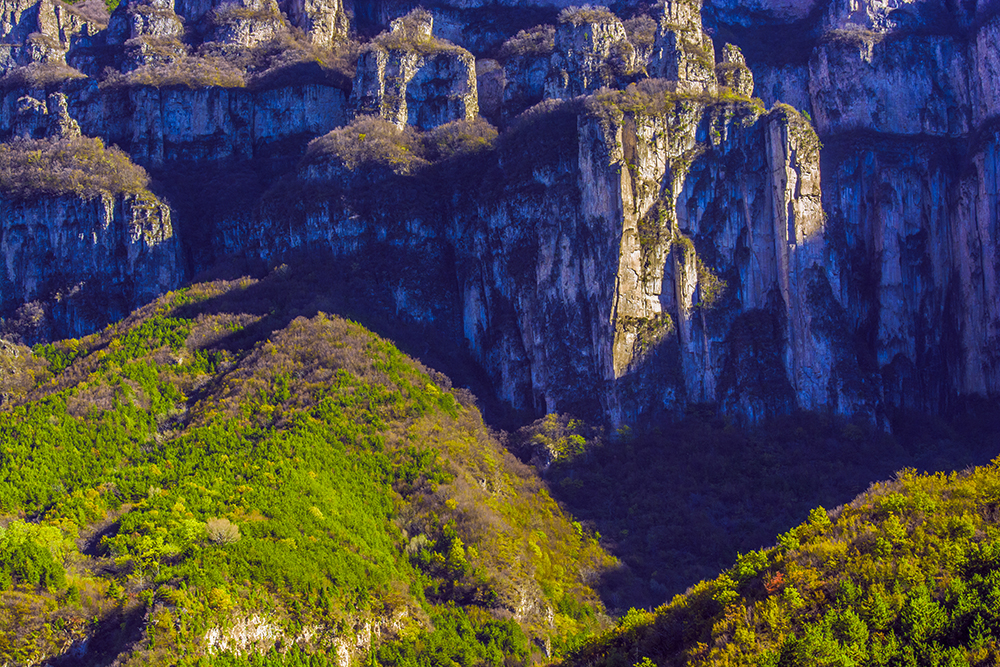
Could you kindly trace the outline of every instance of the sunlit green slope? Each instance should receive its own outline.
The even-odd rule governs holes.
[[[98,335],[34,350],[5,343],[0,350],[4,399],[0,420],[0,663],[185,664],[201,661],[243,665],[250,655],[289,665],[310,654],[312,665],[371,658],[382,664],[519,664],[542,659],[600,625],[603,613],[592,587],[612,561],[582,529],[564,516],[532,472],[505,451],[485,427],[470,397],[360,326],[301,304],[302,287],[283,269],[263,280],[203,283],[167,296]]]
[[[839,666],[862,665],[936,666],[996,665],[1000,659],[1000,461],[962,473],[925,475],[903,470],[893,481],[874,485],[851,503],[831,512],[817,507],[808,522],[780,536],[776,547],[740,556],[735,566],[714,580],[701,583],[653,612],[632,611],[616,628],[591,640],[568,660],[567,665],[670,665]]]

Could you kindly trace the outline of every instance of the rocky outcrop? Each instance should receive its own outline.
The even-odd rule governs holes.
[[[10,71],[15,67],[34,63],[53,64],[65,63],[67,52],[76,47],[86,47],[91,45],[96,36],[105,26],[84,16],[71,7],[56,0],[5,0],[0,6],[0,75]]]
[[[211,18],[213,25],[212,38],[218,43],[248,48],[273,40],[285,27],[284,19],[275,0],[230,0],[220,4],[213,12]]]
[[[667,0],[664,4],[658,27],[648,70],[651,77],[676,81],[678,92],[693,93],[713,93],[717,90],[714,47],[711,38],[704,32],[701,17],[701,0]]]
[[[46,104],[30,96],[25,96],[18,99],[13,131],[14,136],[20,139],[55,138],[70,138],[82,136],[78,123],[69,115],[66,96],[61,93],[52,93],[47,98]]]
[[[427,129],[455,120],[476,118],[478,111],[475,59],[469,52],[434,38],[432,34],[433,20],[428,12],[417,10],[394,22],[390,31],[366,46],[358,60],[357,73],[351,95],[351,103],[355,114],[376,115],[400,126],[408,124]]]
[[[749,98],[753,96],[754,86],[754,79],[751,70],[747,67],[744,56],[739,48],[730,44],[726,44],[722,53],[722,61],[715,67],[719,86],[726,88],[740,96]]]
[[[746,105],[708,105],[683,97],[657,112],[655,103],[636,112],[639,90],[620,108],[606,98],[595,98],[587,112],[572,115],[576,131],[563,139],[576,151],[546,145],[548,157],[519,156],[530,165],[517,168],[520,178],[503,167],[494,180],[506,183],[498,198],[475,204],[458,238],[474,241],[460,246],[460,279],[466,336],[511,402],[537,412],[599,410],[621,424],[659,410],[673,411],[690,402],[720,402],[729,412],[755,421],[797,407],[873,412],[875,405],[855,388],[857,370],[838,364],[839,342],[828,320],[835,309],[824,265],[824,226],[819,191],[818,143],[808,124],[793,112],[781,110],[765,115]],[[536,119],[549,125],[569,119]]]
[[[551,26],[541,26],[529,31],[522,31],[503,44],[499,56],[503,69],[503,99],[501,105],[501,117],[506,120],[512,118],[526,109],[543,100],[546,88],[546,82],[555,50],[555,29]]]
[[[349,30],[349,21],[342,0],[286,0],[279,4],[292,25],[302,29],[313,43],[328,48],[342,42],[347,38]]]
[[[0,197],[0,248],[4,262],[0,274],[0,310],[10,314],[25,302],[43,302],[50,309],[51,329],[45,334],[63,337],[89,333],[110,321],[120,318],[180,283],[183,273],[178,244],[173,231],[168,207],[150,195],[118,195],[41,197],[29,202]]]
[[[105,38],[107,45],[120,45],[131,39],[147,37],[162,38],[175,38],[182,35],[184,28],[181,18],[174,12],[172,4],[169,0],[137,0],[120,4],[110,18]]]
[[[629,76],[635,73],[637,66],[636,51],[629,41],[623,24],[616,16],[603,8],[584,7],[564,10],[559,16],[559,22],[554,35],[554,53],[551,57],[545,83],[545,99],[562,99],[593,92],[603,87],[621,88],[626,84]]]

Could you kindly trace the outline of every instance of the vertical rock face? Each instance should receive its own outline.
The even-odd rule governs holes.
[[[486,181],[500,190],[464,216],[457,247],[465,331],[471,345],[514,404],[537,411],[586,410],[602,412],[618,423],[631,421],[652,410],[675,410],[689,402],[719,401],[730,413],[756,420],[798,407],[874,411],[874,404],[858,388],[858,376],[835,329],[840,314],[824,264],[824,220],[819,191],[819,147],[814,132],[794,111],[778,110],[766,116],[746,104],[707,104],[688,97],[662,103],[636,93],[626,101],[597,95],[585,111],[574,114],[565,107],[535,121],[556,135],[554,126],[575,118],[575,133],[559,132],[559,143],[520,140],[535,148],[528,154],[501,156],[498,171]]]
[[[312,84],[251,91],[244,89],[204,88],[199,89],[136,87],[122,89],[89,87],[75,91],[69,103],[85,135],[100,137],[127,150],[135,160],[144,164],[159,165],[175,160],[200,161],[232,157],[249,158],[273,142],[288,138],[320,135],[344,124],[347,112],[347,101],[345,92],[332,86]],[[14,92],[0,100],[0,132],[16,133],[18,93]],[[33,126],[33,136],[51,136],[46,128],[62,116],[51,110],[51,100],[48,109]]]
[[[747,66],[741,50],[732,44],[726,44],[722,53],[722,62],[715,66],[719,85],[730,90],[736,94],[748,98],[753,96],[754,86],[754,80],[752,72]]]
[[[29,96],[18,98],[16,116],[14,120],[13,135],[21,139],[46,138],[69,138],[82,136],[78,125],[68,112],[66,96],[61,93],[52,93],[47,98],[46,104]]]
[[[84,17],[69,6],[52,0],[5,0],[0,5],[0,74],[10,71],[17,67],[34,63],[53,64],[65,64],[67,52],[76,46],[87,46],[104,26]]]
[[[229,44],[247,48],[253,47],[268,41],[277,36],[286,24],[275,0],[229,0],[221,3],[214,11],[212,17],[214,28],[212,35],[214,40],[223,44]]]
[[[356,77],[351,96],[352,106],[356,114],[377,115],[401,127],[408,124],[427,129],[455,120],[475,118],[478,112],[475,59],[469,52],[436,39],[432,35],[433,20],[430,14],[421,10],[417,10],[393,23],[391,31],[369,44],[359,57]]]
[[[349,27],[349,22],[342,0],[285,0],[282,4],[282,9],[292,24],[302,29],[309,37],[312,42],[323,47],[331,47],[347,38]]]
[[[977,31],[975,41],[971,48],[972,53],[969,77],[971,81],[973,98],[973,117],[976,127],[981,126],[1000,116],[1000,51],[997,47],[1000,42],[1000,17],[995,17]]]
[[[169,208],[149,195],[104,195],[86,199],[73,196],[40,198],[28,203],[0,198],[0,247],[4,262],[0,275],[0,293],[3,311],[11,311],[22,303],[37,300],[55,300],[59,325],[53,333],[59,337],[85,334],[111,319],[117,319],[179,284],[183,272],[179,260],[179,250],[171,225]]]
[[[705,15],[709,33],[737,40],[765,31],[756,20],[803,29],[789,56],[756,52],[727,44],[717,52],[703,25],[700,0],[668,0],[658,14],[621,21],[604,8],[549,1],[536,16],[553,24],[519,31],[486,61],[435,37],[431,13],[415,10],[363,47],[351,91],[312,74],[322,63],[302,60],[346,38],[348,12],[340,0],[134,0],[119,6],[106,30],[53,0],[0,0],[0,72],[31,63],[33,72],[82,67],[90,77],[62,87],[66,96],[46,96],[55,86],[45,83],[6,88],[0,103],[0,134],[7,139],[98,135],[146,164],[245,162],[344,125],[351,115],[371,115],[424,130],[475,118],[479,109],[511,131],[475,162],[426,165],[453,142],[483,138],[464,129],[417,148],[423,173],[299,174],[306,196],[205,223],[219,250],[276,260],[291,251],[321,249],[344,261],[379,262],[397,315],[462,332],[504,398],[530,411],[586,410],[622,424],[649,413],[707,400],[751,421],[801,407],[881,418],[893,407],[938,411],[960,394],[1000,392],[1000,322],[997,155],[1000,108],[1000,21],[986,4],[873,0],[711,2]],[[40,228],[43,213],[83,229],[91,218],[108,229],[126,229],[139,214],[124,200],[101,204],[62,201],[4,207],[6,219],[53,239],[69,233]],[[45,272],[12,231],[12,260],[29,276],[6,292],[22,300],[66,291],[39,278]],[[439,35],[500,33],[507,25],[473,29],[455,17],[486,10],[480,0],[437,2]],[[395,1],[348,8],[383,26],[403,6]],[[277,86],[268,51],[310,84]],[[240,63],[235,82],[212,76],[211,61]],[[154,77],[197,62],[207,67],[189,80]],[[754,95],[809,111],[805,117],[782,105],[768,113],[749,99]],[[88,267],[96,275],[113,275],[103,258]],[[99,84],[97,75],[109,64],[120,71]],[[312,44],[288,31],[289,25],[303,29]],[[108,279],[129,288],[124,272]]]
[[[929,3],[832,3],[820,25],[829,32],[813,47],[807,67],[787,66],[758,77],[760,94],[766,99],[794,99],[797,106],[810,109],[825,147],[823,176],[831,285],[844,312],[847,327],[868,356],[863,362],[888,406],[930,412],[946,409],[956,396],[968,393],[996,395],[1000,377],[997,367],[997,258],[995,247],[999,211],[996,206],[995,131],[998,114],[998,21],[975,17],[972,6]]]
[[[555,52],[551,58],[545,85],[545,97],[549,99],[567,98],[592,92],[602,87],[620,87],[627,76],[635,71],[637,64],[635,50],[628,40],[624,26],[618,18],[603,8],[568,9],[560,14],[560,22],[555,31],[554,42]]]
[[[701,0],[667,0],[664,5],[655,40],[649,70],[650,76],[676,81],[679,91],[695,93],[703,92],[714,93],[716,89],[715,60],[713,41],[702,29]]]
[[[543,100],[546,88],[546,83],[555,49],[555,28],[551,26],[541,26],[530,31],[522,31],[507,41],[503,46],[499,55],[504,74],[504,86],[501,110],[503,118],[511,118],[526,109]]]
[[[894,134],[946,136],[961,136],[969,133],[971,120],[969,77],[970,64],[964,42],[950,37],[931,36],[881,39],[864,35],[850,35],[818,47],[810,61],[810,94],[818,131],[823,136],[861,129]]]

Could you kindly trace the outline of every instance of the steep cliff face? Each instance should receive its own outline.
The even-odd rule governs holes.
[[[969,134],[971,124],[970,65],[966,41],[946,36],[882,38],[857,34],[818,46],[809,63],[809,86],[811,103],[818,131],[824,136],[862,129],[902,135],[961,136]]]
[[[636,73],[638,63],[634,47],[629,41],[623,24],[615,15],[603,10],[584,8],[566,10],[559,15],[559,23],[554,34],[554,53],[550,59],[545,81],[545,98],[550,99],[568,98],[593,92],[603,87],[621,88],[628,82],[629,76]]]
[[[930,411],[944,410],[958,394],[995,394],[997,383],[995,340],[997,259],[994,249],[998,212],[991,200],[995,191],[991,153],[997,114],[997,19],[985,20],[985,7],[927,4],[831,3],[819,23],[807,64],[763,65],[757,73],[757,92],[767,101],[783,99],[811,112],[824,147],[823,182],[832,275],[852,333],[860,343],[862,365],[874,370],[888,406]]]
[[[476,117],[478,110],[476,86],[475,60],[471,53],[432,37],[433,19],[429,12],[417,10],[393,22],[391,30],[370,44],[360,56],[351,99],[355,113],[377,115],[401,127],[409,124],[426,130],[454,120],[470,120]]]
[[[580,409],[621,423],[695,402],[712,402],[751,421],[797,408],[827,409],[879,422],[896,407],[940,411],[960,394],[996,392],[998,372],[996,135],[1000,110],[1000,21],[985,4],[764,0],[746,3],[670,0],[647,15],[643,7],[620,7],[622,19],[604,8],[537,2],[519,25],[506,5],[446,1],[408,14],[393,0],[374,4],[136,0],[117,8],[106,31],[75,26],[63,6],[44,1],[10,7],[2,33],[13,69],[34,39],[63,78],[5,85],[0,107],[0,135],[50,137],[50,124],[78,122],[83,135],[102,137],[166,176],[174,165],[200,163],[219,175],[227,165],[250,165],[360,119],[375,117],[425,132],[417,155],[388,152],[388,163],[356,169],[302,163],[292,148],[252,179],[267,196],[247,192],[238,211],[221,212],[221,200],[203,214],[185,202],[177,219],[199,233],[199,268],[226,254],[278,263],[295,253],[323,252],[350,267],[378,267],[378,302],[402,321],[430,323],[466,340],[505,401],[533,412]],[[360,49],[354,81],[331,82],[322,63],[348,36],[347,16],[352,12],[367,35],[389,26]],[[480,112],[506,130],[495,144],[470,127]],[[361,153],[384,139],[352,128]],[[490,53],[479,60],[441,35]],[[67,94],[61,106],[45,95],[57,86]],[[66,73],[63,56],[88,76]],[[464,157],[453,146],[483,144]],[[266,74],[306,76],[292,83]]]
[[[28,337],[76,337],[91,332],[108,321],[123,317],[134,309],[179,284],[183,274],[176,237],[173,233],[169,208],[150,195],[122,195],[41,197],[29,203],[0,196],[0,245],[4,262],[0,276],[0,310],[11,314],[26,302],[42,302],[49,311],[47,320],[30,323],[42,329],[25,331]]]
[[[251,158],[269,144],[287,138],[320,135],[344,124],[347,111],[345,91],[333,86],[316,84],[285,86],[261,90],[213,87],[195,89],[142,86],[122,88],[101,88],[92,83],[70,90],[70,114],[75,117],[86,135],[97,136],[127,149],[134,159],[143,164],[162,164],[177,160],[217,160],[232,157]],[[0,133],[15,132],[18,100],[24,95],[17,89],[0,99]]]
[[[378,277],[384,305],[403,320],[435,324],[446,335],[457,328],[488,373],[501,399],[533,413],[569,410],[605,415],[616,424],[673,411],[693,402],[719,402],[731,413],[754,421],[800,407],[876,414],[879,399],[848,350],[836,276],[829,277],[819,185],[819,144],[809,124],[786,107],[768,114],[748,102],[676,94],[672,82],[661,81],[573,101],[547,103],[520,120],[491,150],[432,165],[402,161],[418,149],[404,145],[385,156],[386,168],[311,165],[299,174],[294,205],[278,195],[224,224],[225,251],[278,260],[305,251],[329,253],[346,267],[359,262]],[[338,141],[354,141],[357,156],[384,146],[375,126],[337,131]]]
[[[874,411],[875,405],[857,387],[857,369],[841,361],[843,342],[827,321],[838,315],[824,267],[824,218],[820,202],[818,141],[808,125],[792,111],[780,110],[767,115],[745,103],[706,103],[695,98],[669,98],[656,109],[657,96],[596,96],[580,114],[563,108],[533,121],[547,127],[575,120],[576,133],[563,132],[560,145],[543,144],[550,157],[504,156],[492,178],[501,190],[487,202],[474,203],[459,238],[474,240],[458,247],[465,333],[487,366],[509,391],[505,398],[535,411],[598,408],[621,424],[656,410],[675,410],[690,402],[722,402],[729,412],[755,420],[799,406]]]
[[[25,66],[33,63],[54,64],[65,64],[66,53],[74,48],[88,46],[96,34],[105,28],[99,18],[87,17],[70,6],[54,0],[5,0],[0,7],[0,74],[8,72],[19,66]]]

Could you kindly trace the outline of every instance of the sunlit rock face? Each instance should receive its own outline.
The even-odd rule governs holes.
[[[593,92],[603,87],[622,88],[630,73],[635,72],[637,64],[635,49],[628,40],[624,26],[618,18],[608,12],[596,10],[582,9],[576,12],[568,11],[561,15],[554,34],[554,52],[550,59],[544,86],[545,99],[560,99]]]
[[[710,37],[704,32],[701,17],[701,0],[668,0],[663,6],[649,67],[652,76],[678,82],[678,90],[695,93],[701,92],[714,93],[716,89],[715,59],[714,46]]]
[[[772,61],[755,66],[756,92],[768,103],[782,100],[810,113],[823,144],[823,192],[829,253],[828,270],[852,333],[864,352],[858,359],[870,370],[887,407],[933,412],[944,410],[961,394],[997,394],[997,256],[995,249],[998,217],[995,156],[997,115],[998,24],[989,3],[891,2],[836,2],[821,9],[810,29],[814,37],[787,63]]]
[[[690,99],[657,111],[623,113],[597,100],[575,116],[575,132],[564,137],[565,145],[518,168],[521,180],[502,167],[495,177],[500,199],[473,205],[463,236],[476,241],[459,256],[464,324],[470,343],[509,392],[504,398],[537,411],[600,410],[622,424],[658,410],[675,410],[691,402],[720,402],[729,413],[754,421],[798,407],[868,410],[874,397],[865,395],[855,366],[838,364],[846,351],[837,328],[841,314],[824,267],[825,243],[816,134],[790,109],[764,114],[749,105],[706,105]],[[537,122],[556,123],[561,110]]]
[[[874,420],[879,397],[869,392],[844,337],[844,313],[837,301],[838,287],[826,270],[827,247],[820,193],[819,144],[808,122],[788,107],[768,113],[748,102],[718,102],[672,93],[673,82],[658,81],[636,89],[628,99],[605,93],[574,101],[552,102],[510,131],[495,149],[412,174],[372,168],[354,173],[311,168],[300,176],[313,190],[291,210],[276,202],[227,220],[223,234],[228,252],[247,251],[274,261],[302,250],[329,252],[341,262],[380,257],[370,267],[395,266],[386,278],[398,316],[459,332],[489,374],[500,397],[517,408],[533,412],[580,410],[618,424],[679,410],[693,402],[718,402],[732,415],[753,422],[800,407],[864,413]],[[432,201],[418,194],[447,173],[455,181]]]
[[[104,26],[98,22],[84,16],[69,5],[49,0],[6,0],[0,4],[0,75],[13,71],[16,67],[34,64],[52,65],[65,63],[67,52],[76,47],[87,47]]]
[[[61,84],[6,83],[0,98],[0,138],[60,136],[73,128],[117,145],[169,182],[177,165],[220,173],[237,164],[262,191],[241,194],[239,211],[215,202],[204,214],[184,200],[173,222],[197,234],[198,269],[226,255],[274,264],[299,254],[330,257],[359,274],[376,274],[377,302],[399,323],[431,326],[468,346],[504,402],[529,412],[575,411],[619,425],[707,402],[748,423],[803,408],[853,415],[884,426],[897,408],[941,412],[962,395],[1000,392],[997,146],[1000,108],[1000,25],[993,4],[926,0],[753,0],[749,2],[674,0],[648,7],[571,7],[569,2],[445,0],[424,11],[402,2],[344,3],[340,0],[135,0],[122,4],[104,24],[49,1],[7,0],[0,25],[0,71],[62,71]],[[448,158],[433,155],[449,142],[413,144],[413,169],[365,167],[333,173],[299,165],[307,141],[367,115],[426,133],[459,122],[452,139],[462,137],[481,113],[502,129],[500,140]],[[251,80],[130,84],[128,75],[188,64],[201,53],[246,56],[293,37],[301,51],[341,44],[351,35],[362,37],[354,80]],[[128,228],[129,214],[64,202],[54,215]],[[21,266],[34,266],[26,246],[13,246]],[[27,283],[10,294],[34,299]]]

